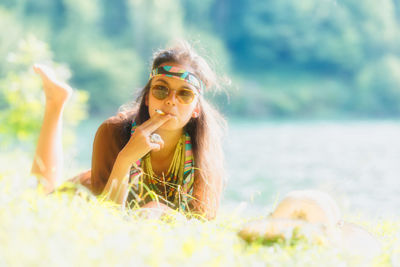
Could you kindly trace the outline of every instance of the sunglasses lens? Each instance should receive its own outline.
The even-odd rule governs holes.
[[[181,102],[185,104],[188,104],[192,102],[195,96],[195,94],[190,90],[186,90],[184,89],[177,92],[177,94],[178,100],[179,98]]]
[[[159,100],[162,100],[168,97],[169,91],[167,87],[161,86],[156,86],[152,88],[152,92],[153,96]]]

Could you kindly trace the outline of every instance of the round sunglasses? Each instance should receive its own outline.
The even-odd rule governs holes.
[[[192,90],[183,88],[176,90],[176,96],[179,102],[183,104],[188,104],[192,103],[194,99],[197,94]],[[167,98],[171,93],[172,89],[171,91],[168,87],[161,85],[156,85],[151,87],[151,92],[154,97],[159,100],[163,100]]]

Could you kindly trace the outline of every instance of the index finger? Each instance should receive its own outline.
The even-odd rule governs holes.
[[[170,119],[172,118],[172,116],[168,114],[167,115],[163,115],[157,114],[156,116],[152,117],[141,125],[144,131],[151,133],[158,129],[161,126]]]

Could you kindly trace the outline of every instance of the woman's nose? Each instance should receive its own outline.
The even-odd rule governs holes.
[[[176,104],[177,99],[176,98],[176,90],[172,90],[169,92],[171,92],[167,98],[166,100],[166,104],[169,105],[175,106]]]

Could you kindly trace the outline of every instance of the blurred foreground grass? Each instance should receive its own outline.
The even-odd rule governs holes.
[[[174,266],[179,265],[204,266],[362,266],[358,257],[331,247],[315,245],[308,241],[274,243],[266,246],[257,243],[248,245],[236,235],[244,221],[255,218],[241,218],[228,213],[220,214],[215,221],[205,222],[195,219],[187,220],[182,217],[171,217],[167,220],[144,219],[101,202],[88,195],[71,195],[63,193],[46,196],[36,189],[36,180],[27,174],[30,166],[29,157],[24,157],[19,154],[7,154],[1,153],[0,161],[0,266]],[[383,253],[371,264],[375,266],[400,266],[400,220],[374,222],[358,221],[382,241]]]

